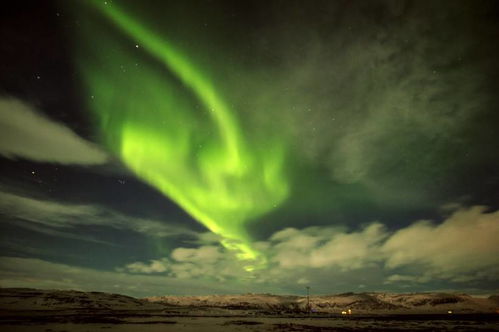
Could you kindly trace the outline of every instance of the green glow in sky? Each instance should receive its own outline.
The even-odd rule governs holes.
[[[105,33],[86,32],[93,45],[92,55],[79,57],[85,82],[89,90],[89,103],[99,122],[103,136],[109,146],[137,176],[151,184],[179,205],[211,231],[223,237],[222,243],[228,248],[236,250],[242,260],[262,260],[261,254],[251,246],[251,239],[246,230],[245,224],[279,205],[288,196],[288,185],[283,172],[285,153],[282,142],[269,139],[264,146],[245,136],[235,112],[217,90],[213,81],[193,64],[185,55],[163,36],[146,28],[139,20],[128,15],[114,3],[105,4],[101,1],[93,1],[94,7],[121,32],[128,42],[107,37]],[[139,61],[139,52],[145,52],[153,60]],[[251,270],[255,265],[247,265],[246,269]]]

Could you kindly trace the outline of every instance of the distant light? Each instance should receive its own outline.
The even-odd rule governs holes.
[[[352,314],[352,310],[350,309],[348,309],[348,313],[349,315]]]
[[[452,310],[447,310],[449,311],[446,313],[451,314],[454,312]]]
[[[342,311],[341,313],[342,315],[346,315],[348,313],[346,311]]]

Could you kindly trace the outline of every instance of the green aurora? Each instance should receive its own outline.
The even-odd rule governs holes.
[[[248,137],[238,122],[236,114],[216,88],[216,83],[201,70],[165,37],[146,28],[140,20],[129,15],[115,4],[108,4],[101,1],[93,1],[88,3],[120,31],[122,39],[111,37],[89,25],[81,38],[89,42],[91,50],[80,48],[79,63],[88,94],[88,104],[96,116],[104,141],[137,176],[149,183],[175,202],[210,230],[223,238],[222,243],[226,248],[233,249],[241,260],[250,261],[244,268],[249,271],[266,264],[262,253],[252,247],[246,224],[276,207],[285,200],[289,192],[289,185],[285,175],[286,150],[284,140],[267,137],[264,145]],[[157,63],[138,62],[139,52],[144,52]]]
[[[166,295],[202,295],[256,293],[303,295],[308,285],[313,295],[353,292],[433,292],[443,290],[485,295],[498,293],[499,275],[499,68],[499,1],[375,1],[138,0],[9,1],[3,10],[0,79],[0,219],[1,235],[0,280],[1,286],[112,292],[139,297]]]

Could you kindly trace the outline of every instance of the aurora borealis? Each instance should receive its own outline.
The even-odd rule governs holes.
[[[316,294],[388,290],[397,292],[447,290],[483,294],[498,293],[499,213],[499,97],[499,46],[499,7],[496,1],[373,1],[339,0],[323,1],[129,0],[35,1],[8,5],[1,15],[0,74],[0,282],[2,286],[101,290],[141,296],[164,294],[202,294],[260,292],[302,294],[308,284]]]
[[[238,257],[244,260],[257,260],[261,254],[252,248],[250,239],[245,228],[245,223],[279,205],[287,194],[287,183],[283,173],[284,153],[281,142],[267,141],[264,148],[250,143],[243,133],[234,113],[219,94],[213,82],[195,67],[189,59],[163,38],[146,29],[141,22],[129,17],[116,5],[111,6],[99,1],[93,1],[98,9],[132,40],[163,65],[174,77],[158,73],[143,64],[137,69],[134,54],[123,46],[118,57],[108,57],[108,45],[112,44],[112,40],[96,41],[97,30],[88,33],[89,44],[95,51],[91,57],[86,56],[82,65],[90,96],[89,105],[97,115],[104,136],[118,156],[139,176],[160,190],[213,232],[222,236],[224,247],[239,250]],[[127,80],[122,80],[120,74],[128,69]],[[176,79],[184,84],[180,88],[171,83]],[[189,100],[189,92],[195,96],[194,100]],[[201,116],[204,111],[210,116]]]

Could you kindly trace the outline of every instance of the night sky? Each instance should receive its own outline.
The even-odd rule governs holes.
[[[90,0],[86,1],[26,1],[3,4],[0,17],[0,286],[109,291],[137,296],[173,294],[270,293],[303,294],[307,285],[316,294],[375,291],[405,292],[448,291],[488,294],[499,293],[499,1],[209,1],[174,1]]]

